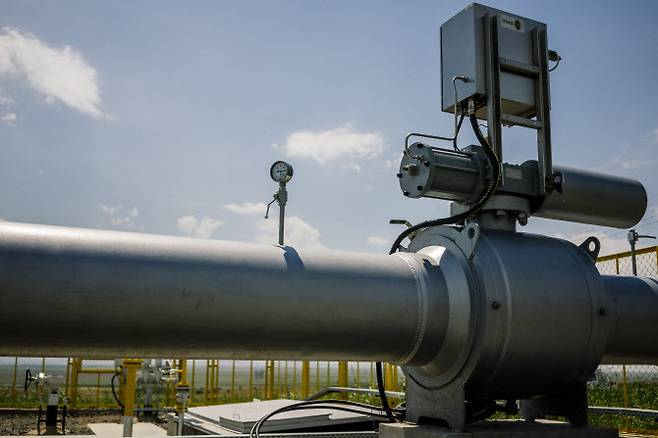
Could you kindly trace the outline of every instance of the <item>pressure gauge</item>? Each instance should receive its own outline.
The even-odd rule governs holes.
[[[276,161],[271,167],[270,172],[271,178],[276,182],[282,183],[286,183],[292,179],[293,173],[293,169],[291,165],[283,161]]]

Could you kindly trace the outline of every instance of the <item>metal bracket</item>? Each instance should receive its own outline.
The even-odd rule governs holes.
[[[594,236],[590,236],[578,246],[590,257],[590,259],[595,263],[597,259],[601,248],[600,240]],[[594,246],[592,249],[592,243]]]

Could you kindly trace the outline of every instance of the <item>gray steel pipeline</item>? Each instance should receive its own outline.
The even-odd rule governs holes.
[[[448,317],[437,296],[445,282],[433,260],[420,254],[381,255],[325,251],[299,253],[292,247],[193,239],[143,234],[0,222],[0,355],[82,356],[91,354],[100,358],[128,357],[249,358],[376,360],[412,364],[424,364],[435,354],[436,340],[442,339],[442,322]]]
[[[658,364],[658,357],[656,344],[658,343],[658,280],[653,278],[639,277],[609,276],[602,276],[605,286],[615,303],[615,325],[608,338],[607,347],[604,354],[603,362],[610,364]]]

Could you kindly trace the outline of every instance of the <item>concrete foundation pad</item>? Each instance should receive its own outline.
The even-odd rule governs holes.
[[[90,423],[88,426],[96,436],[110,438],[119,438],[123,436],[123,425],[114,423]],[[133,432],[132,436],[136,438],[157,438],[166,436],[166,430],[157,426],[157,425],[150,423],[136,423],[133,424]]]
[[[618,430],[614,429],[595,427],[577,428],[565,423],[538,421],[534,422],[516,421],[488,421],[467,426],[467,431],[457,432],[445,428],[407,423],[398,423],[394,424],[386,423],[380,424],[379,429],[380,438],[619,438]]]

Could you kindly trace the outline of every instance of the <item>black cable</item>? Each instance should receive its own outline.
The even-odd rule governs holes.
[[[379,407],[367,405],[360,403],[342,400],[314,400],[312,401],[304,401],[291,405],[280,408],[266,415],[257,421],[251,429],[249,434],[251,438],[260,438],[260,429],[265,422],[274,416],[278,414],[294,410],[313,409],[332,409],[350,412],[359,413],[376,417],[386,418]],[[375,414],[371,411],[380,412]]]
[[[492,168],[493,174],[490,183],[485,191],[476,204],[466,211],[449,217],[436,219],[422,222],[405,229],[395,240],[390,250],[389,254],[395,253],[399,248],[402,241],[411,234],[420,230],[433,226],[444,225],[461,222],[476,213],[484,207],[497,188],[500,177],[500,164],[495,152],[491,147],[487,140],[480,131],[476,116],[473,113],[470,117],[471,126],[478,140],[482,146]]]
[[[548,72],[551,72],[555,70],[559,65],[562,58],[560,58],[562,57],[558,58],[556,63],[553,67],[548,69]]]
[[[391,409],[386,395],[384,382],[383,375],[383,369],[382,362],[376,362],[375,365],[376,371],[377,387],[383,408],[390,423],[391,422],[396,422]]]
[[[121,376],[121,374],[117,373],[112,376],[111,381],[111,387],[112,393],[116,401],[119,405],[121,408],[125,408],[124,404],[122,402],[119,398],[116,392],[115,387],[115,380],[116,378]]]
[[[465,111],[462,111],[455,132],[453,139],[453,147],[456,151],[460,152],[460,150],[457,145],[457,140],[465,115]]]

